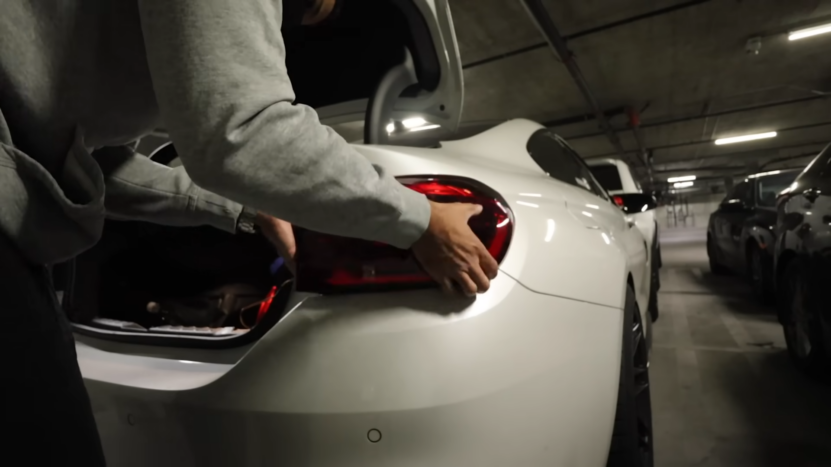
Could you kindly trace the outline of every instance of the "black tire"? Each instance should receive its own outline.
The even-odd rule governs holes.
[[[747,257],[747,275],[754,294],[757,298],[764,303],[769,303],[773,300],[775,295],[774,290],[772,268],[771,262],[764,256],[762,250],[754,243],[748,248]]]
[[[620,377],[613,435],[606,467],[652,467],[654,461],[652,420],[648,364],[649,360],[648,344],[644,336],[644,328],[632,288],[628,286],[624,314],[623,341],[622,348]]]
[[[718,256],[718,250],[712,239],[708,235],[707,242],[707,251],[709,260],[709,264],[710,268],[712,274],[721,276],[728,275],[730,271],[726,267],[719,263]]]
[[[818,310],[811,308],[808,294],[812,292],[808,284],[807,275],[799,259],[794,259],[788,264],[782,277],[782,293],[780,297],[780,313],[783,320],[783,328],[789,355],[795,366],[808,375],[822,381],[827,382],[831,381],[831,362],[826,351],[827,344],[824,340]]]
[[[650,289],[648,305],[648,311],[652,321],[655,322],[659,317],[658,294],[660,287],[660,249],[657,243],[657,231],[653,241],[653,245],[651,255],[651,264]]]

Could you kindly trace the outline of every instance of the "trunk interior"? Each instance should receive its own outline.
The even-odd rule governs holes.
[[[278,256],[272,246],[260,235],[231,235],[209,227],[188,228],[159,226],[141,222],[107,221],[102,238],[98,245],[69,263],[57,266],[55,272],[56,287],[63,293],[62,301],[76,332],[100,338],[146,344],[184,347],[228,347],[244,344],[258,338],[284,315],[291,291],[291,275],[285,266],[275,268]],[[428,25],[418,8],[411,0],[340,0],[334,15],[314,27],[297,26],[297,3],[287,2],[283,32],[287,53],[287,67],[296,95],[296,102],[317,108],[371,97],[385,73],[405,58],[405,47],[411,51],[421,90],[434,90],[440,81],[440,68]]]
[[[126,341],[171,345],[218,346],[240,345],[261,335],[281,318],[291,289],[291,274],[280,262],[274,248],[260,235],[233,235],[208,227],[186,228],[165,227],[139,222],[108,221],[101,242],[56,272],[56,283],[62,283],[64,306],[77,332]]]

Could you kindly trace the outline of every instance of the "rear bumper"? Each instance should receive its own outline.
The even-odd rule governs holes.
[[[611,436],[618,382],[622,317],[621,310],[534,293],[502,273],[488,293],[473,301],[447,298],[434,291],[335,297],[309,297],[234,364],[217,364],[120,354],[116,345],[106,351],[79,344],[79,360],[90,394],[110,465],[196,466],[258,465],[337,466],[522,466],[557,465],[604,466]],[[144,370],[148,378],[130,377]],[[210,349],[214,362],[222,357]]]

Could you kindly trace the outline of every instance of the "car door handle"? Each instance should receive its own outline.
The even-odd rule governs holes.
[[[805,197],[809,202],[814,203],[821,193],[821,190],[818,189],[813,187],[807,189],[802,192],[803,197]]]

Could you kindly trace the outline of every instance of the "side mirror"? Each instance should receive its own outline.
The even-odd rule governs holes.
[[[622,194],[612,196],[614,202],[627,214],[635,214],[652,210],[657,208],[657,203],[652,195],[640,193],[632,193],[630,194]]]

